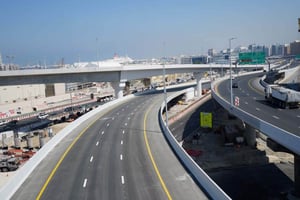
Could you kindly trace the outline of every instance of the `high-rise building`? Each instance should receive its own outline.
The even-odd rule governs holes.
[[[290,51],[291,55],[300,55],[300,40],[297,40],[291,43],[290,44]]]
[[[208,55],[212,57],[217,54],[216,50],[214,49],[208,49]]]

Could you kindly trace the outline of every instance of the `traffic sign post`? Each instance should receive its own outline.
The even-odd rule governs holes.
[[[239,106],[239,97],[235,96],[234,106],[235,104],[235,106]]]

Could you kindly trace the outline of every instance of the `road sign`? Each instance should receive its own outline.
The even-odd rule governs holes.
[[[239,97],[236,96],[234,102],[235,106],[239,106]]]
[[[212,128],[212,113],[201,112],[200,115],[200,126],[206,128]]]
[[[242,64],[261,64],[265,63],[265,52],[247,52],[245,53],[239,53],[239,63]]]

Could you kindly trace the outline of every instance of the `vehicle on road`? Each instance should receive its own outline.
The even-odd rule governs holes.
[[[232,88],[238,88],[238,83],[237,82],[233,82],[232,84]]]
[[[273,105],[278,106],[285,109],[286,107],[293,108],[298,107],[298,105],[300,101],[300,92],[283,87],[276,85],[267,85],[265,89],[265,99],[266,99]]]
[[[39,119],[46,119],[49,115],[47,113],[43,112],[41,113],[39,113],[38,116]]]

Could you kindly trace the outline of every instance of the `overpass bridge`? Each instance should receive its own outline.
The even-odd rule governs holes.
[[[300,150],[299,146],[300,142],[299,127],[299,116],[296,110],[286,110],[282,111],[265,104],[264,101],[264,95],[257,92],[257,91],[249,88],[254,88],[254,86],[250,86],[250,80],[241,76],[239,79],[239,89],[235,90],[235,95],[239,97],[239,106],[230,104],[230,92],[228,92],[230,87],[228,77],[217,81],[213,82],[212,86],[212,96],[218,103],[230,113],[245,122],[247,130],[247,136],[246,140],[249,145],[255,146],[255,138],[256,136],[255,129],[268,136],[267,142],[268,146],[275,151],[281,151],[294,154],[294,183],[295,195],[299,197],[300,195]],[[254,74],[250,77],[259,76]]]
[[[230,70],[229,64],[225,65],[221,64],[185,64],[163,65],[155,65],[145,64],[143,65],[126,65],[114,67],[109,66],[78,68],[41,69],[35,70],[26,70],[4,71],[0,71],[0,86],[9,85],[41,84],[60,83],[89,82],[112,82],[112,85],[115,90],[116,96],[119,98],[123,96],[123,90],[126,81],[163,75],[164,68],[166,74],[194,73],[194,75],[197,80],[197,91],[199,95],[202,88],[201,87],[201,79],[204,72],[212,70],[217,71],[221,74],[223,74],[224,70]],[[241,70],[248,71],[259,70],[267,68],[267,65],[237,65],[232,67],[232,70],[238,71]]]

